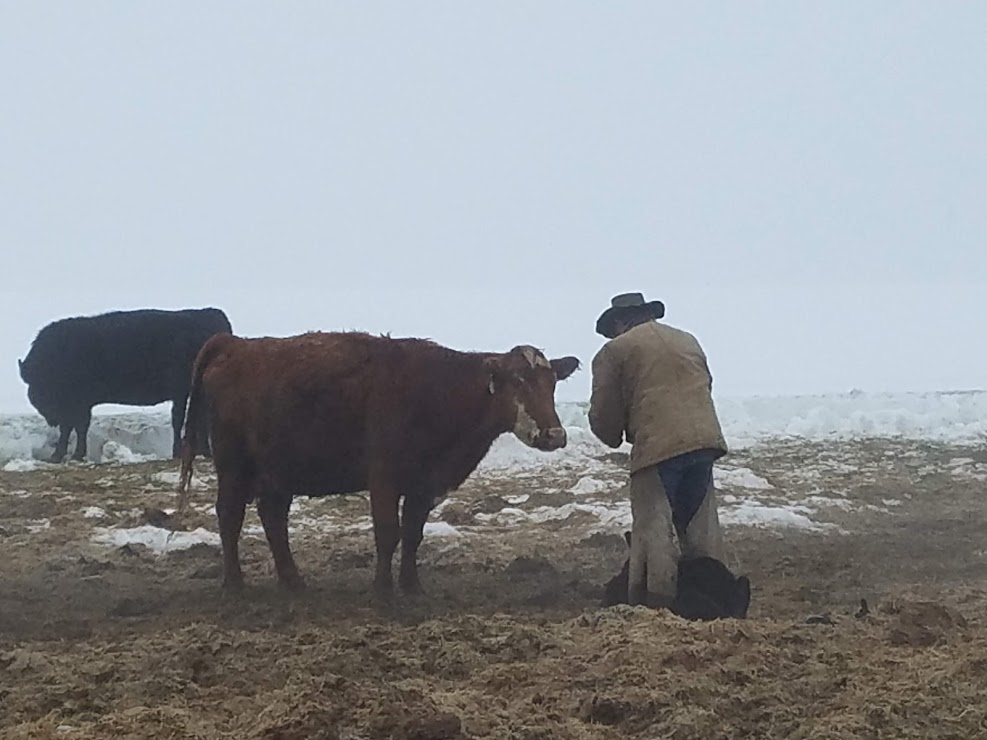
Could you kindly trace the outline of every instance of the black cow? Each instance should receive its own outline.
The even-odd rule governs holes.
[[[722,618],[746,618],[750,600],[750,583],[746,576],[735,577],[723,563],[711,557],[682,558],[678,563],[677,594],[669,610],[688,620],[712,620]],[[629,560],[626,560],[620,573],[612,578],[605,586],[604,607],[628,602]],[[626,543],[631,546],[631,532],[625,532]]]
[[[45,326],[37,335],[26,358],[19,361],[21,379],[28,385],[28,399],[50,426],[59,427],[60,435],[51,461],[60,463],[66,455],[70,433],[75,428],[77,437],[73,460],[83,460],[87,453],[87,436],[93,406],[104,403],[141,406],[172,400],[173,456],[178,456],[193,362],[203,344],[216,333],[232,333],[232,327],[224,311],[214,308],[171,311],[150,309],[112,312],[94,316],[65,318]]]

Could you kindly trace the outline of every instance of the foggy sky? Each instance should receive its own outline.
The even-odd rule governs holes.
[[[40,327],[56,318],[122,308],[220,306],[241,335],[286,335],[313,329],[354,329],[429,337],[459,349],[505,350],[522,342],[582,358],[585,369],[558,388],[561,400],[588,396],[590,360],[603,341],[592,328],[613,293],[637,290],[667,303],[667,322],[694,332],[707,351],[718,395],[983,388],[987,362],[983,325],[987,309],[987,43],[987,5],[955,2],[540,3],[46,3],[0,3],[0,291],[0,410],[29,410],[16,365]]]

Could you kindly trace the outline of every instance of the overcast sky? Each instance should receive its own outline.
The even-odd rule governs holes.
[[[615,292],[638,290],[667,302],[667,322],[694,332],[706,348],[719,395],[985,387],[987,368],[987,4],[968,2],[451,2],[397,3],[44,2],[0,2],[0,312],[0,410],[29,410],[16,365],[40,327],[57,318],[120,308],[222,306],[240,335],[287,335],[311,329],[356,329],[430,337],[459,349],[505,350],[525,342],[583,359],[585,369],[559,388],[560,399],[582,399],[589,393],[589,362],[601,344],[593,323]]]

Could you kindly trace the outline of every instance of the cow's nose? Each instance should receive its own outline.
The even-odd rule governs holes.
[[[564,448],[567,442],[567,435],[565,429],[561,427],[547,429],[542,433],[539,446],[545,450],[554,450]]]

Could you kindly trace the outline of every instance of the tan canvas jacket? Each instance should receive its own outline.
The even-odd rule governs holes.
[[[689,333],[658,322],[647,322],[606,343],[594,358],[592,365],[593,385],[589,416],[591,429],[600,440],[611,447],[619,447],[625,439],[632,444],[631,472],[698,449],[715,449],[726,453],[727,447],[715,410],[711,394],[712,381],[705,355],[697,340]]]

